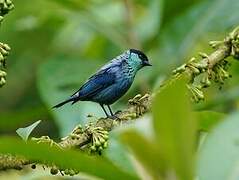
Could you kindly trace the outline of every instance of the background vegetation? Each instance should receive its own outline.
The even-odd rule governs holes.
[[[85,118],[89,113],[97,117],[104,116],[99,106],[93,103],[87,102],[79,103],[74,106],[67,106],[58,110],[52,110],[51,107],[72,93],[100,66],[127,49],[132,48],[142,49],[149,57],[154,67],[145,69],[139,73],[130,92],[114,105],[115,110],[125,107],[129,98],[139,93],[154,92],[160,84],[171,72],[174,68],[186,61],[198,52],[211,52],[208,44],[209,40],[220,40],[238,24],[239,14],[239,2],[235,0],[184,0],[180,1],[166,0],[118,0],[114,1],[104,0],[88,0],[84,1],[70,0],[14,0],[15,9],[5,19],[0,30],[0,39],[10,45],[12,50],[7,62],[7,83],[0,91],[0,135],[14,135],[17,128],[26,126],[40,119],[44,121],[34,131],[34,136],[48,135],[52,138],[59,138],[65,136],[78,124],[84,124],[93,119]],[[99,162],[107,161],[101,165],[93,167],[94,162],[86,161],[91,165],[77,166],[84,171],[105,178],[113,176],[118,179],[124,177],[122,170],[128,177],[155,178],[159,176],[168,179],[175,177],[185,180],[196,176],[202,179],[236,179],[238,175],[238,121],[239,89],[238,85],[239,77],[239,63],[235,60],[230,60],[232,64],[229,71],[232,76],[220,89],[218,85],[213,85],[206,93],[206,100],[195,105],[192,109],[214,111],[215,114],[202,112],[199,116],[192,113],[184,95],[185,90],[180,88],[180,82],[166,90],[156,99],[153,110],[153,117],[147,116],[130,127],[138,130],[123,132],[128,127],[117,129],[110,134],[110,143]],[[41,178],[48,176],[48,172],[39,169],[34,171],[0,173],[0,178],[12,177]],[[196,140],[196,132],[198,128],[212,132],[201,135],[207,138],[198,154],[194,155]],[[226,119],[211,131],[211,127],[218,123],[218,119],[224,119],[224,115]],[[74,153],[69,154],[69,158],[74,159]],[[72,160],[72,168],[78,163]],[[111,163],[117,168],[110,170]],[[154,131],[156,138],[152,138]],[[48,155],[57,154],[53,152]],[[70,163],[65,162],[68,167]],[[25,149],[24,153],[29,152]],[[195,155],[197,159],[195,164]]]

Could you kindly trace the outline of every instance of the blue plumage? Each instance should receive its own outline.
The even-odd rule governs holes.
[[[104,107],[104,105],[107,105],[112,116],[114,115],[111,110],[109,105],[113,104],[116,101],[125,94],[130,87],[138,70],[145,66],[150,66],[148,59],[145,54],[138,50],[130,49],[112,60],[87,80],[81,88],[77,91],[68,99],[61,103],[57,104],[54,108],[57,108],[69,102],[75,103],[79,101],[91,101],[99,103],[103,109],[108,118],[109,116]]]

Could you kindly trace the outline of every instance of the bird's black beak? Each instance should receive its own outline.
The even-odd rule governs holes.
[[[148,62],[150,61],[144,61],[143,64],[145,66],[153,66]]]

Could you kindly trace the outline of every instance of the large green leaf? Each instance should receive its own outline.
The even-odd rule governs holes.
[[[144,136],[151,138],[153,133],[151,117],[150,119],[147,115],[142,118],[136,120],[138,121],[123,125],[114,129],[110,134],[110,139],[108,148],[105,150],[104,155],[109,159],[113,162],[112,163],[118,166],[128,172],[134,174],[136,174],[136,168],[134,163],[132,160],[132,154],[130,150],[124,145],[126,144],[133,151],[136,158],[140,160],[142,159],[143,167],[144,165],[143,161],[145,160],[150,163],[150,157],[149,159],[145,153],[144,156],[138,156],[137,151],[141,152],[142,151],[140,146],[144,145],[147,146],[147,151],[150,152],[151,148],[146,145],[143,141],[137,141],[132,137],[130,137],[127,135],[129,131],[132,132],[130,131],[136,132],[134,131],[140,132],[141,135],[145,135],[141,138],[144,138]],[[154,171],[155,169],[154,174],[158,174],[158,166],[155,166]],[[156,163],[151,161],[152,167],[158,163]],[[123,143],[121,142],[122,138],[120,137],[123,137]],[[150,169],[148,166],[148,170]]]
[[[0,140],[0,153],[8,153],[12,154],[21,155],[29,159],[44,163],[45,162],[50,163],[54,163],[59,166],[65,168],[72,168],[76,170],[100,177],[106,179],[110,179],[114,176],[114,179],[136,179],[136,177],[128,174],[116,167],[106,159],[103,158],[90,156],[78,151],[68,150],[60,150],[59,148],[51,147],[45,144],[38,144],[31,142],[26,143],[18,139],[8,137],[2,137]]]
[[[157,96],[153,104],[154,124],[157,136],[153,139],[153,130],[152,126],[146,123],[148,119],[143,119],[143,126],[132,126],[128,126],[128,128],[124,128],[122,135],[124,141],[130,149],[135,157],[149,175],[154,178],[164,177],[171,169],[175,169],[178,179],[191,179],[193,176],[194,160],[193,156],[194,154],[196,135],[196,119],[192,118],[195,116],[202,122],[207,122],[209,118],[213,117],[213,118],[217,119],[217,113],[205,112],[199,112],[193,113],[190,107],[189,98],[186,94],[185,81],[179,80],[179,82],[174,82],[160,92]],[[204,128],[208,128],[209,124],[205,123],[206,124]]]
[[[162,153],[161,148],[157,146],[155,141],[153,128],[151,118],[146,116],[133,123],[122,126],[114,130],[109,143],[109,148],[106,150],[104,155],[112,161],[116,165],[127,171],[131,171],[131,173],[138,173],[141,178],[156,178],[163,177],[167,171],[165,171],[165,164],[167,160]],[[121,136],[122,142],[129,148],[127,149],[123,146],[121,142],[119,142],[118,136]],[[133,165],[134,169],[131,169]]]
[[[193,113],[196,118],[197,118],[198,122],[199,130],[208,131],[209,131],[214,127],[220,122],[221,122],[222,118],[223,120],[225,116],[225,114],[217,112],[209,111],[198,111],[200,112],[195,112]]]
[[[171,83],[160,92],[156,95],[153,105],[154,126],[158,145],[167,166],[169,170],[173,169],[178,179],[185,180],[189,180],[193,179],[194,169],[194,156],[196,133],[196,121],[193,117],[190,105],[189,98],[187,94],[187,90],[185,85],[186,81],[182,79],[178,79]]]
[[[107,149],[104,152],[104,156],[108,158],[112,163],[129,173],[134,175],[136,174],[135,169],[134,169],[130,159],[130,155],[129,152],[125,146],[120,142],[120,138],[119,137],[121,133],[115,130],[110,133],[110,138]]]
[[[147,139],[143,136],[138,133],[139,132],[134,131],[130,130],[132,131],[127,131],[122,134],[122,139],[125,144],[129,147],[135,157],[139,162],[138,162],[145,170],[147,174],[147,176],[151,176],[151,178],[158,179],[162,174],[164,166],[164,162],[161,153],[155,144],[155,143]],[[142,174],[142,171],[137,173]]]
[[[198,157],[197,170],[197,174],[200,180],[229,180],[227,179],[233,180],[237,180],[239,177],[238,165],[239,159],[239,135],[238,131],[239,127],[239,112],[233,114],[228,117],[223,121],[215,128],[213,130],[207,137],[205,141],[202,145],[200,149]]]

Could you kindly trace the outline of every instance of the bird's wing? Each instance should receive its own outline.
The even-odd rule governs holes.
[[[119,70],[119,66],[112,66],[114,67],[109,67],[102,69],[95,74],[96,75],[91,76],[87,82],[77,91],[71,96],[74,97],[74,96],[77,98],[86,99],[90,98],[107,87],[113,84],[114,84],[116,78],[115,74],[117,70],[118,68]]]

